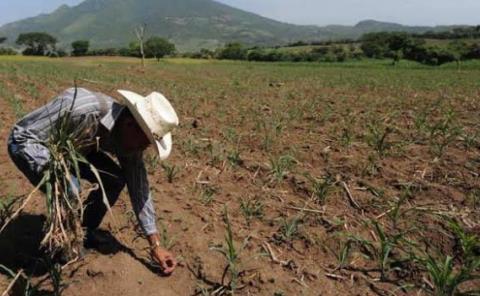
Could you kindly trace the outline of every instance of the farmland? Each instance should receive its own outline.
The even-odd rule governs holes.
[[[181,266],[168,278],[158,276],[148,257],[147,241],[139,239],[138,227],[126,191],[113,209],[116,223],[108,216],[101,227],[111,233],[109,245],[87,255],[83,260],[65,267],[60,277],[52,277],[52,267],[38,256],[45,205],[40,195],[0,236],[0,263],[15,273],[21,270],[41,293],[52,292],[56,285],[64,290],[63,295],[218,295],[232,293],[240,295],[454,295],[450,281],[434,276],[444,271],[459,282],[459,292],[479,288],[479,281],[470,280],[460,284],[460,275],[479,276],[479,242],[474,233],[480,234],[480,121],[480,62],[464,62],[459,69],[453,64],[431,67],[405,61],[393,67],[389,61],[359,61],[340,64],[302,63],[261,63],[176,59],[149,61],[143,70],[135,58],[52,58],[0,57],[0,130],[5,147],[0,153],[2,210],[0,220],[5,219],[7,203],[30,192],[33,188],[9,160],[5,143],[11,126],[26,113],[44,104],[76,81],[79,86],[106,93],[117,98],[116,89],[127,89],[146,95],[155,90],[163,93],[176,108],[182,125],[174,132],[174,152],[166,162],[160,163],[151,150],[146,152],[145,161],[155,202],[163,246],[177,255]],[[12,281],[7,271],[0,279],[1,291]]]

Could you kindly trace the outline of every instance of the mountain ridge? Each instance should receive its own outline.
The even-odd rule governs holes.
[[[0,36],[8,37],[8,44],[12,45],[20,33],[39,31],[47,32],[59,39],[59,47],[68,47],[71,42],[80,39],[89,39],[93,48],[123,47],[135,39],[133,28],[143,23],[147,24],[148,36],[161,36],[169,39],[176,44],[179,51],[190,51],[202,48],[216,48],[228,42],[239,41],[249,45],[269,46],[299,41],[317,41],[347,38],[359,38],[363,33],[383,31],[403,31],[419,33],[430,31],[438,31],[440,27],[409,26],[372,20],[364,20],[353,26],[331,25],[322,27],[311,25],[296,25],[274,20],[211,0],[86,0],[75,6],[62,5],[52,12],[6,24],[0,27]]]

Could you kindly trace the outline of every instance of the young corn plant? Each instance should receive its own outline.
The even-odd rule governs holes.
[[[182,146],[185,153],[185,154],[194,156],[198,156],[200,152],[200,147],[195,141],[195,140],[191,138],[191,137],[184,141]]]
[[[346,148],[350,147],[353,141],[354,134],[353,133],[353,129],[350,127],[345,127],[341,129],[343,130],[342,131],[340,135],[340,144],[341,146]]]
[[[278,183],[282,181],[287,175],[289,171],[290,170],[296,165],[297,161],[296,159],[289,155],[284,155],[277,158],[270,158],[270,174],[272,178],[271,182],[272,181]]]
[[[461,133],[461,129],[455,123],[456,115],[453,110],[447,110],[444,114],[442,119],[436,122],[432,125],[428,127],[429,131],[429,136],[431,148],[435,156],[440,157],[444,154],[446,148],[452,143],[459,137]]]
[[[353,244],[354,243],[350,240],[347,240],[341,247],[340,252],[338,255],[337,259],[339,263],[339,266],[338,266],[340,269],[345,267],[345,266],[349,265],[349,259],[351,252]]]
[[[240,204],[240,208],[242,213],[243,214],[248,225],[250,225],[250,221],[255,218],[260,219],[263,217],[264,213],[264,204],[260,201],[256,199],[249,199],[245,200],[241,200]]]
[[[475,250],[480,247],[480,238],[475,234],[467,233],[461,225],[455,220],[451,220],[449,223],[449,227],[457,239],[458,243],[462,251],[462,259],[467,262],[475,259],[476,255]]]
[[[300,225],[302,221],[303,217],[303,214],[298,214],[300,215],[297,215],[292,218],[282,218],[281,221],[281,225],[278,233],[277,238],[278,241],[286,243],[290,245],[292,243],[293,239],[299,235],[300,231]]]
[[[210,160],[209,162],[211,166],[215,166],[222,162],[223,160],[222,150],[220,145],[216,143],[209,143],[206,147],[207,152],[210,158]]]
[[[436,259],[429,255],[422,261],[427,271],[433,285],[433,289],[426,290],[431,294],[435,296],[445,296],[468,295],[480,295],[480,289],[476,289],[468,291],[464,291],[460,292],[459,289],[460,285],[467,282],[480,279],[480,277],[476,271],[480,266],[480,258],[476,258],[472,261],[460,267],[460,269],[455,269],[454,266],[453,257],[447,256],[442,259]]]
[[[479,139],[479,133],[478,131],[474,133],[471,133],[463,132],[463,134],[461,137],[464,146],[466,150],[471,150],[472,148],[479,147],[480,144]]]
[[[14,198],[11,196],[7,196],[7,197],[1,200],[0,203],[0,226],[3,226],[13,214],[15,212],[15,208],[18,204],[18,200]]]
[[[406,187],[405,187],[400,196],[393,204],[390,210],[387,214],[390,219],[392,222],[393,229],[397,229],[401,216],[405,214],[408,210],[402,211],[402,206],[411,198],[413,194],[410,187],[408,186]]]
[[[176,175],[178,174],[179,170],[177,166],[175,165],[169,165],[169,164],[164,162],[161,166],[166,174],[167,178],[167,180],[169,183],[173,183],[173,181]]]
[[[169,250],[175,245],[176,241],[175,235],[174,237],[171,237],[165,225],[161,222],[160,223],[159,222],[160,226],[161,235],[160,242],[163,248],[167,250]]]
[[[480,208],[480,189],[474,189],[469,192],[467,197],[469,202],[472,206],[473,209],[477,209]]]
[[[378,153],[380,157],[384,157],[386,153],[393,145],[389,142],[388,143],[387,137],[394,132],[394,129],[390,127],[385,127],[377,122],[373,122],[368,125],[368,130],[369,132],[366,137],[368,145],[372,147]]]
[[[218,252],[223,255],[227,262],[227,264],[222,275],[221,283],[223,287],[227,288],[229,294],[234,295],[236,290],[239,288],[238,283],[241,273],[242,273],[241,268],[240,254],[243,250],[247,241],[246,239],[244,243],[240,248],[236,246],[233,235],[232,226],[229,217],[228,212],[226,207],[224,213],[224,220],[226,227],[225,244],[222,248],[214,247],[210,249]],[[225,281],[227,276],[229,280],[227,284]]]
[[[239,166],[243,164],[243,161],[240,155],[240,150],[239,152],[238,148],[236,148],[227,153],[227,159],[229,163],[232,167],[236,167]]]
[[[314,177],[313,178],[310,174],[306,174],[307,179],[310,181],[311,185],[312,197],[314,201],[322,205],[325,204],[328,195],[331,191],[333,187],[334,182],[332,180],[329,176],[322,178],[318,179]]]
[[[160,163],[160,160],[158,155],[156,154],[146,154],[144,158],[148,172],[150,173],[154,173],[157,170]]]
[[[399,247],[401,242],[408,242],[405,238],[405,233],[398,233],[392,234],[386,233],[383,227],[376,221],[371,221],[374,227],[373,231],[377,237],[379,241],[375,242],[360,237],[352,236],[349,238],[353,241],[362,247],[362,252],[373,259],[376,260],[380,271],[380,278],[383,280],[387,280],[387,275],[391,268],[392,264],[398,261],[392,258],[392,252]]]
[[[216,192],[217,194],[217,189],[214,187],[207,184],[203,186],[202,191],[200,195],[200,199],[204,205],[208,205],[212,203],[215,197]]]

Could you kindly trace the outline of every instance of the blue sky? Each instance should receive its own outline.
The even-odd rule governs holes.
[[[480,24],[480,0],[337,0],[333,1],[321,0],[218,0],[218,1],[268,17],[287,22],[299,24],[315,24],[319,25],[336,24],[352,25],[361,20],[368,19],[396,22],[409,25]],[[62,4],[76,5],[83,0],[0,0],[0,25],[15,20],[44,13],[50,12]]]

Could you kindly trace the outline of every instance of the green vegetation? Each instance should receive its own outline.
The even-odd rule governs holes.
[[[167,55],[173,54],[175,51],[175,45],[172,43],[162,38],[158,37],[152,37],[146,41],[145,45],[145,49],[146,57],[154,57],[158,61],[162,58]]]
[[[23,33],[19,35],[16,41],[16,44],[22,46],[26,46],[26,48],[23,52],[24,55],[42,56],[49,55],[54,55],[55,46],[57,42],[57,39],[50,35],[46,33],[40,32],[33,32],[31,33]]]
[[[73,48],[72,55],[73,56],[82,56],[87,55],[87,53],[89,49],[90,44],[88,40],[77,40],[71,44],[72,50]]]

